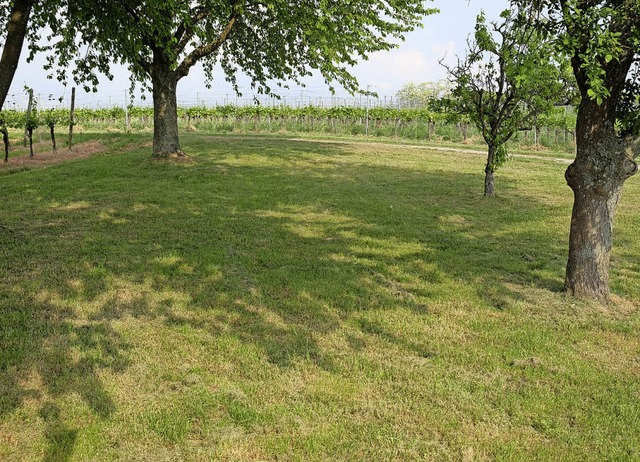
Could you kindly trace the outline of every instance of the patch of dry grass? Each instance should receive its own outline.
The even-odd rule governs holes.
[[[34,146],[34,158],[29,157],[28,149],[22,148],[18,148],[12,152],[7,162],[0,162],[0,169],[18,169],[26,167],[32,168],[33,167],[45,166],[76,159],[83,159],[98,153],[102,153],[106,151],[106,147],[101,141],[88,141],[73,146],[71,150],[65,147],[60,147],[55,153],[51,151],[51,146],[43,142]]]

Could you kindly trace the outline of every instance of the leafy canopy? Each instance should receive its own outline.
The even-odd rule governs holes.
[[[466,57],[453,68],[445,66],[454,87],[453,95],[457,99],[458,109],[469,116],[481,132],[490,149],[495,150],[496,156],[488,161],[493,171],[506,160],[505,143],[518,131],[536,122],[537,118],[550,111],[563,93],[558,63],[551,58],[554,54],[552,46],[532,26],[532,18],[523,10],[506,10],[501,13],[499,22],[488,23],[483,12],[478,16],[473,40],[469,40],[469,49]]]
[[[613,115],[618,134],[623,137],[640,137],[640,0],[513,0],[513,4],[539,15],[538,28],[555,42],[558,51],[570,57],[578,88],[582,97],[594,101],[599,105],[612,105],[612,110],[607,112]]]
[[[319,72],[332,90],[334,82],[351,91],[358,91],[357,80],[347,69],[373,52],[392,49],[406,32],[422,25],[423,16],[437,12],[432,8],[427,8],[423,0],[304,0],[195,0],[66,0],[66,14],[58,19],[50,38],[54,43],[43,48],[50,52],[49,68],[57,71],[59,77],[66,78],[65,68],[72,62],[76,63],[75,79],[96,87],[96,69],[108,74],[110,61],[128,64],[135,81],[146,82],[153,72],[154,65],[163,64],[178,79],[185,76],[196,62],[202,62],[209,82],[213,77],[213,69],[218,63],[238,92],[237,75],[240,70],[250,77],[257,92],[273,94],[272,82],[292,81],[299,83],[314,70]]]

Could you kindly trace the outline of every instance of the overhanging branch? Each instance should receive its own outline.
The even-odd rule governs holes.
[[[150,76],[152,72],[151,73],[152,68],[151,64],[147,60],[140,56],[139,56],[135,58],[135,64],[141,68]]]
[[[194,27],[202,20],[209,16],[209,11],[201,7],[193,10],[193,14],[188,25],[183,21],[177,29],[174,35],[177,42],[176,49],[176,55],[180,54],[184,49],[193,36],[194,32]]]
[[[200,59],[216,51],[224,42],[230,34],[237,20],[237,17],[234,13],[231,17],[227,25],[217,38],[213,41],[199,47],[198,47],[185,57],[176,70],[177,80],[187,75],[188,75],[190,68]]]

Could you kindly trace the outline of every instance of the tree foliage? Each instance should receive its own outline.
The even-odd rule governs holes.
[[[553,40],[558,51],[569,57],[579,92],[583,98],[596,102],[598,106],[606,105],[611,106],[617,133],[620,137],[640,136],[640,0],[518,0],[511,2],[539,16],[538,29]]]
[[[458,64],[453,67],[446,66],[451,81],[454,85],[453,93],[458,111],[468,115],[473,123],[477,126],[488,146],[488,159],[486,167],[487,180],[484,194],[493,195],[493,181],[488,177],[507,160],[506,144],[518,130],[524,129],[535,123],[538,118],[551,110],[554,104],[560,100],[563,90],[561,83],[559,64],[552,59],[554,49],[533,26],[531,16],[524,10],[504,10],[497,22],[488,23],[483,12],[478,16],[473,39],[469,41],[467,57],[458,60]]]
[[[152,91],[154,102],[154,157],[183,155],[178,141],[176,91],[177,82],[187,75],[196,63],[202,62],[208,81],[212,80],[214,67],[220,64],[227,79],[239,94],[237,79],[239,71],[249,76],[255,90],[262,94],[274,94],[273,85],[282,86],[286,80],[300,83],[314,71],[320,74],[332,90],[337,84],[352,92],[359,91],[358,82],[348,69],[360,59],[366,59],[370,53],[391,49],[409,31],[420,26],[424,16],[436,11],[426,7],[423,0],[351,0],[344,2],[328,0],[310,0],[302,2],[290,0],[174,0],[170,1],[148,0],[67,0],[67,12],[51,27],[48,68],[54,70],[64,79],[70,62],[75,62],[75,79],[85,83],[86,90],[97,85],[96,69],[109,75],[109,68],[113,60],[129,65],[133,83],[140,82]]]
[[[441,81],[415,83],[411,82],[404,84],[396,94],[399,104],[404,107],[428,107],[435,101],[440,101],[451,96],[452,86],[448,80],[439,80]]]
[[[41,48],[51,50],[49,65],[63,77],[68,63],[74,61],[76,65],[75,77],[81,82],[96,83],[95,69],[108,73],[111,59],[129,65],[134,79],[139,82],[148,82],[154,61],[160,54],[179,78],[186,76],[193,65],[202,61],[208,79],[212,79],[214,66],[220,64],[228,80],[235,85],[238,73],[242,71],[250,77],[258,93],[273,93],[272,83],[287,80],[298,82],[313,71],[318,71],[330,85],[333,81],[351,91],[358,91],[358,83],[347,68],[375,51],[388,50],[407,32],[420,26],[423,17],[437,10],[425,7],[424,1],[410,0],[377,1],[352,0],[345,2],[314,0],[302,2],[289,0],[243,1],[202,0],[196,1],[176,0],[98,1],[77,0],[68,2],[66,16],[59,19],[50,39],[56,42]]]

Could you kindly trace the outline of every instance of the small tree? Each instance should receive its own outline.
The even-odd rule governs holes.
[[[14,109],[9,110],[4,110],[0,111],[0,133],[2,133],[5,152],[4,161],[8,162],[10,147],[11,149],[8,128],[25,130],[25,113]]]
[[[41,121],[49,127],[51,141],[52,143],[52,149],[53,153],[57,153],[57,146],[55,136],[55,126],[60,123],[69,119],[65,111],[53,109],[47,109],[41,113]]]
[[[36,107],[37,103],[34,99],[33,107],[24,114],[24,127],[26,128],[26,132],[29,144],[30,154],[30,158],[34,158],[33,143],[33,131],[38,128],[39,124],[39,119],[37,109]]]
[[[469,40],[469,48],[466,58],[452,68],[440,63],[447,69],[450,81],[454,84],[453,94],[457,102],[458,110],[467,115],[479,130],[488,146],[484,191],[485,196],[495,196],[494,172],[507,160],[506,143],[520,130],[532,124],[541,115],[551,110],[555,102],[562,94],[558,67],[550,57],[554,55],[552,47],[532,25],[531,17],[518,9],[503,11],[500,22],[487,23],[483,12],[478,16],[473,40]]]

